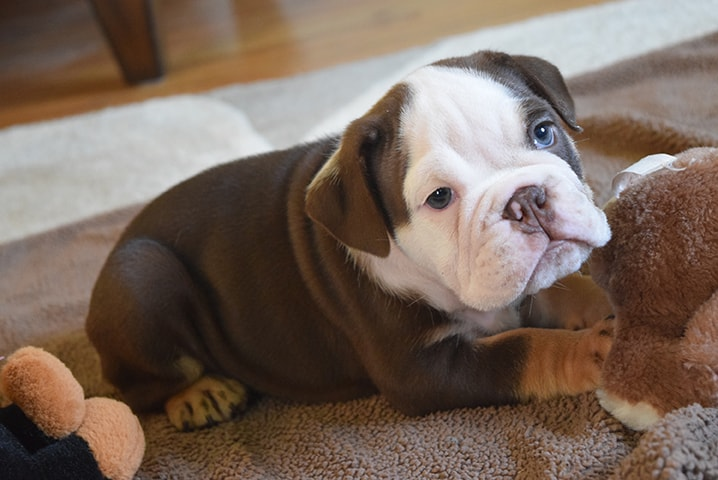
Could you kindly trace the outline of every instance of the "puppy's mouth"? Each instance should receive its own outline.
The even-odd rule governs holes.
[[[596,228],[606,221],[601,222],[602,215],[584,199],[579,197],[570,199],[564,197],[560,202],[555,198],[551,198],[545,187],[538,185],[533,185],[518,188],[506,203],[502,213],[502,219],[510,224],[512,229],[520,235],[516,239],[516,252],[525,264],[527,276],[523,294],[530,294],[548,286],[557,279],[578,269],[593,248],[604,244],[608,237],[602,233],[603,228]],[[563,208],[557,209],[560,204]]]

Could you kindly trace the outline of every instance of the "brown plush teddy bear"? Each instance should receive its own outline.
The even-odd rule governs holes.
[[[70,371],[60,360],[44,350],[33,347],[23,347],[9,357],[0,374],[0,385],[5,396],[12,404],[0,409],[0,477],[17,480],[28,479],[95,479],[130,480],[138,469],[144,455],[145,439],[139,420],[124,403],[108,398],[95,398],[85,399],[83,390]]]
[[[614,344],[604,363],[602,389],[597,392],[602,406],[629,427],[638,430],[647,429],[669,411],[695,403],[705,406],[718,406],[718,148],[690,149],[673,158],[669,165],[645,176],[627,173],[632,179],[616,199],[604,208],[612,230],[612,239],[605,247],[595,250],[589,262],[592,277],[608,293],[616,318]]]

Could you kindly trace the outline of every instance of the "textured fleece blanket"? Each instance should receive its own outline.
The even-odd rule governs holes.
[[[625,428],[601,409],[593,394],[514,406],[462,409],[410,419],[392,410],[379,395],[339,404],[305,405],[264,397],[240,419],[195,433],[177,433],[161,413],[141,416],[148,447],[137,478],[500,478],[511,479],[564,478],[569,479],[718,478],[718,410],[692,406],[676,411],[642,435]],[[718,146],[718,33],[700,39],[623,62],[569,80],[584,131],[577,138],[588,178],[597,193],[597,202],[606,201],[609,182],[616,171],[646,154],[660,152],[675,153],[690,147],[704,145]],[[46,347],[69,365],[89,395],[113,395],[113,390],[100,379],[97,359],[81,329],[91,286],[109,247],[139,206],[133,206],[0,246],[0,353],[6,353],[28,342]]]

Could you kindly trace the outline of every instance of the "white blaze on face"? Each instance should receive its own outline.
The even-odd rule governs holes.
[[[389,289],[419,289],[422,296],[441,309],[453,303],[446,298],[454,296],[462,306],[484,311],[502,308],[524,295],[549,286],[557,279],[578,269],[593,247],[603,245],[611,235],[604,215],[593,203],[591,191],[578,178],[566,161],[547,151],[532,147],[520,102],[509,89],[475,72],[443,67],[425,67],[407,78],[412,94],[402,118],[402,140],[410,159],[403,191],[410,214],[410,222],[396,230],[396,241],[388,262],[402,263],[402,271],[412,279],[382,278],[380,262],[374,262],[374,272]],[[526,233],[516,226],[518,222],[504,218],[504,209],[516,191],[526,186],[539,186],[545,190],[548,219],[542,233]],[[453,198],[446,208],[436,209],[425,202],[438,188],[451,188]]]

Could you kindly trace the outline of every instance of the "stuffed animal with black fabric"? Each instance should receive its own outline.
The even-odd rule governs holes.
[[[71,372],[58,358],[39,348],[23,346],[7,359],[0,375],[0,385],[4,397],[12,403],[0,409],[0,478],[16,480],[45,479],[49,480],[94,479],[130,480],[137,471],[144,455],[145,443],[143,431],[138,419],[124,403],[108,398],[84,398],[84,391]]]

